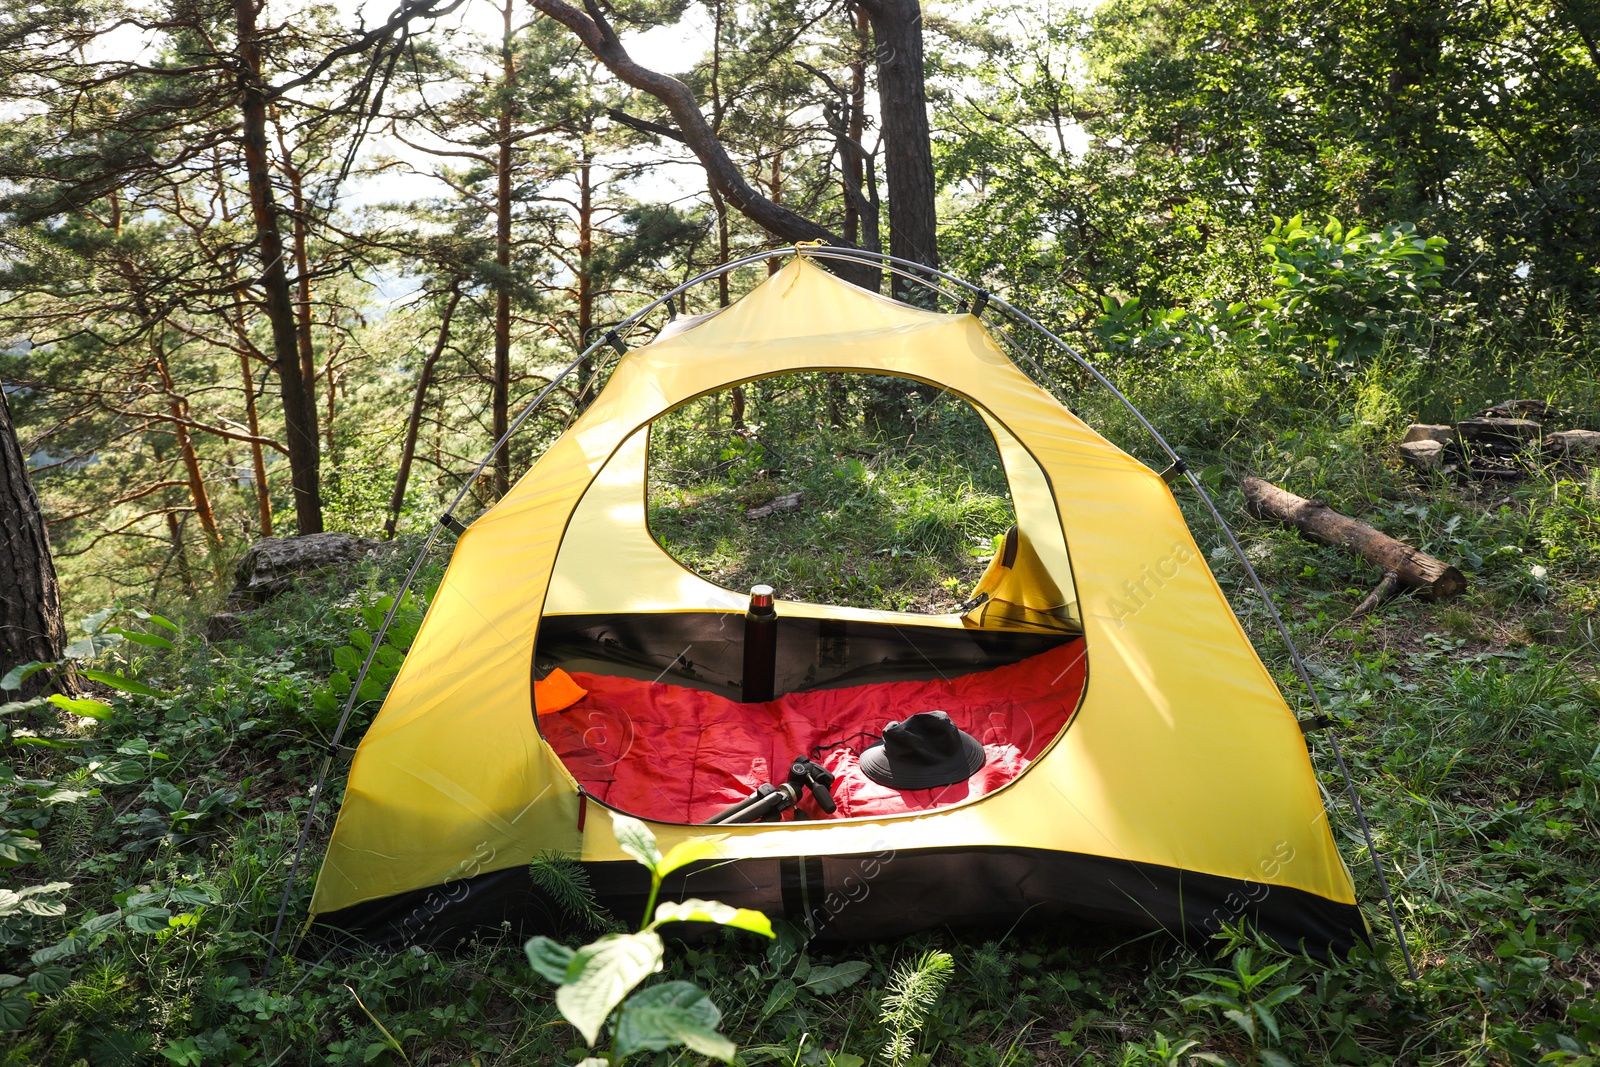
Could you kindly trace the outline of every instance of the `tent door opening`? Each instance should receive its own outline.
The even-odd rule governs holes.
[[[775,696],[762,702],[742,702],[745,618],[733,612],[669,612],[608,616],[550,616],[542,622],[534,679],[552,679],[560,669],[584,694],[571,703],[536,708],[539,730],[583,788],[597,800],[636,816],[662,822],[701,823],[768,783],[780,786],[796,758],[812,760],[833,776],[834,812],[805,797],[782,821],[900,815],[943,808],[987,794],[1015,779],[1068,725],[1083,693],[1086,666],[1082,638],[1065,633],[982,630],[934,620],[892,622],[786,614],[780,605],[775,628]],[[860,753],[880,739],[886,724],[937,709],[984,746],[984,764],[968,780],[938,789],[900,790],[875,783],[859,770]]]

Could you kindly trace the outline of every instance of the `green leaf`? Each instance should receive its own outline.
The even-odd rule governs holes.
[[[623,1004],[616,1027],[616,1050],[618,1059],[639,1051],[659,1051],[682,1044],[700,1054],[731,1063],[737,1047],[716,1031],[722,1015],[703,990],[688,982],[674,981],[641,990]]]
[[[775,936],[770,920],[763,913],[749,909],[737,908],[720,902],[689,899],[682,902],[664,902],[657,907],[654,923],[677,922],[707,922],[734,927],[761,934],[770,938]]]
[[[587,1044],[594,1045],[610,1013],[640,981],[661,969],[663,946],[659,936],[649,931],[636,934],[611,935],[578,949],[567,969],[563,985],[556,991],[556,1003],[565,1018],[583,1034]]]
[[[353,647],[345,645],[334,650],[333,659],[335,666],[340,670],[353,677],[359,671],[362,661],[361,654]]]
[[[655,836],[642,821],[613,811],[611,817],[615,837],[621,849],[651,870],[653,875],[657,875],[663,858],[658,849]]]
[[[97,795],[98,791],[94,790],[57,789],[39,798],[39,805],[50,807],[58,805],[75,803],[92,795]]]
[[[47,701],[41,697],[31,700],[7,702],[0,705],[0,717],[21,713],[41,706]]]
[[[1281,1037],[1275,1016],[1269,1008],[1258,1003],[1251,1005],[1255,1015],[1266,1028],[1274,1041],[1279,1041]]]
[[[56,662],[31,661],[18,665],[7,672],[0,679],[0,690],[18,690],[29,676],[39,671],[55,666]]]
[[[760,1017],[763,1021],[790,1006],[797,996],[799,987],[792,981],[787,979],[781,979],[773,984],[762,1010]]]
[[[1280,987],[1273,990],[1254,1002],[1254,1006],[1258,1009],[1275,1007],[1284,1003],[1303,992],[1305,986],[1295,985]]]
[[[128,928],[141,933],[158,933],[168,929],[171,911],[164,907],[156,907],[144,906],[124,911],[123,918]]]
[[[864,1067],[865,1060],[857,1055],[848,1053],[830,1054],[828,1061],[829,1067]]]
[[[174,633],[179,632],[179,625],[160,615],[148,612],[142,609],[134,608],[131,612],[139,619],[156,623]]]
[[[165,1048],[160,1050],[160,1054],[169,1061],[182,1067],[196,1067],[204,1063],[204,1054],[194,1038],[186,1036],[181,1039],[169,1039]]]
[[[525,948],[530,964],[536,972],[554,984],[560,985],[565,982],[567,970],[575,955],[573,950],[547,937],[539,936],[526,941]]]
[[[136,680],[128,678],[119,672],[115,673],[86,669],[80,669],[80,673],[90,679],[119,690],[136,695],[151,697],[162,697],[164,694]]]
[[[67,909],[65,902],[53,897],[31,897],[21,901],[21,910],[28,913],[42,917],[58,917],[65,914]]]
[[[142,646],[169,650],[175,647],[172,641],[162,636],[119,628],[109,628],[107,633],[119,636],[135,644]]]
[[[122,919],[122,910],[114,910],[109,912],[97,915],[82,924],[74,935],[88,937],[108,931],[115,927]],[[33,959],[36,965],[40,963],[36,953]]]
[[[31,731],[17,730],[12,733],[11,738],[12,744],[25,745],[32,745],[56,749],[70,749],[79,747],[87,742],[88,738],[70,738],[66,739],[42,737]]]
[[[1228,1010],[1239,1010],[1244,1007],[1237,999],[1220,994],[1202,993],[1184,997],[1180,1003],[1186,1008],[1201,1007],[1212,1007]]]
[[[30,955],[30,962],[37,967],[45,965],[54,961],[74,954],[81,950],[85,947],[85,939],[75,934],[60,942],[37,950]]]
[[[721,843],[727,838],[727,834],[717,834],[682,841],[672,847],[656,866],[656,874],[661,877],[697,861],[713,857],[721,854]]]
[[[201,906],[215,903],[215,898],[212,891],[201,885],[191,885],[171,889],[167,894],[170,901],[175,903],[192,906]]]
[[[97,634],[104,625],[123,609],[114,604],[103,608],[85,617],[80,624],[80,628],[87,634]]]
[[[120,634],[95,634],[68,644],[63,653],[64,657],[70,659],[89,659],[120,642],[122,638]]]
[[[1271,1049],[1259,1049],[1257,1054],[1260,1061],[1266,1067],[1298,1067],[1295,1063],[1287,1057]]]
[[[140,781],[144,775],[144,769],[141,763],[134,759],[123,759],[104,764],[92,764],[90,777],[99,782],[110,785],[122,785]]]
[[[166,780],[158,778],[153,781],[148,791],[151,796],[166,809],[170,812],[175,812],[182,807],[184,795],[182,791]]]
[[[70,698],[60,694],[53,694],[47,698],[49,702],[71,714],[101,720],[109,718],[113,710],[109,704],[89,698]]]
[[[829,995],[839,992],[861,980],[870,970],[870,965],[864,961],[853,961],[830,966],[813,968],[801,987],[822,995]]]
[[[0,998],[0,1031],[16,1031],[23,1027],[31,1014],[33,1004],[25,996],[18,994],[8,994]]]
[[[59,965],[47,965],[36,970],[28,976],[27,981],[29,988],[43,996],[53,996],[69,985],[73,976],[71,970]]]
[[[35,840],[12,833],[7,833],[0,837],[0,868],[14,867],[32,861],[41,851],[41,845]]]

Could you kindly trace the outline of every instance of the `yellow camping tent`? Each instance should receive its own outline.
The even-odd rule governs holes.
[[[965,639],[1028,652],[1069,635],[1087,655],[1087,681],[1069,722],[1012,781],[984,795],[910,814],[715,827],[652,821],[662,848],[709,833],[727,834],[718,863],[694,866],[673,888],[808,921],[840,936],[884,936],[943,922],[1079,913],[1193,934],[1247,917],[1284,942],[1341,950],[1365,935],[1349,876],[1332,839],[1301,729],[1235,618],[1162,478],[1085,425],[1011,363],[975,316],[924,311],[845,283],[801,255],[730,308],[623,355],[602,394],[508,493],[460,536],[447,572],[391,692],[360,743],[312,903],[318,922],[390,944],[504,918],[544,922],[525,865],[540,853],[563,852],[586,863],[604,900],[643,896],[597,802],[542,735],[531,692],[535,675],[560,661],[589,669],[632,638],[649,665],[653,636],[742,618],[746,598],[691,574],[658,547],[645,524],[646,457],[651,420],[715,389],[787,372],[837,369],[925,380],[972,403],[996,436],[1020,530],[984,577],[981,602],[964,614],[921,616],[779,601],[780,621],[901,632],[937,649]],[[709,675],[669,662],[690,690]],[[539,657],[559,637],[571,661]]]

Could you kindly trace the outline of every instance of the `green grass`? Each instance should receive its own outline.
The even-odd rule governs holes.
[[[962,400],[926,390],[911,403],[911,416],[884,427],[855,418],[834,422],[813,401],[816,375],[791,375],[749,386],[761,422],[747,425],[748,437],[734,431],[724,394],[705,396],[657,423],[651,442],[649,520],[653,534],[686,567],[719,584],[739,590],[764,581],[788,599],[922,612],[950,611],[966,597],[992,555],[994,539],[1014,522],[998,451],[978,415]],[[863,375],[839,375],[846,398],[869,396],[882,380]],[[747,512],[798,491],[800,507],[750,519]]]
[[[973,932],[936,931],[883,945],[808,946],[790,929],[770,947],[730,934],[668,951],[668,972],[708,988],[750,1063],[885,1064],[884,1000],[897,968],[936,948],[952,955],[955,971],[912,1039],[912,1061],[942,1064],[1379,1063],[1593,1065],[1600,1028],[1600,490],[1596,471],[1531,462],[1522,481],[1460,484],[1403,470],[1387,442],[1437,389],[1463,409],[1544,381],[1577,411],[1597,394],[1570,362],[1472,383],[1395,371],[1315,390],[1291,379],[1190,367],[1181,381],[1151,377],[1140,397],[1212,485],[1311,665],[1369,815],[1421,977],[1404,977],[1365,847],[1322,738],[1312,744],[1336,830],[1379,947],[1329,967],[1261,945],[1241,930],[1195,949],[1121,929],[1073,923]],[[577,1040],[515,943],[490,940],[455,956],[424,952],[294,961],[271,978],[260,973],[291,847],[327,734],[314,700],[369,600],[399,581],[398,558],[325,589],[304,589],[269,606],[236,644],[207,646],[195,636],[199,607],[171,652],[120,645],[105,658],[168,695],[114,698],[111,718],[83,728],[31,711],[4,720],[70,747],[12,745],[0,829],[38,831],[39,853],[4,873],[8,888],[67,880],[63,913],[0,918],[6,965],[32,1012],[5,1040],[4,1064],[540,1064],[575,1061]],[[994,460],[959,407],[928,400],[912,426],[836,425],[825,413],[754,387],[750,406],[763,446],[728,437],[727,406],[708,399],[661,429],[652,456],[651,523],[670,549],[700,572],[734,587],[772,580],[784,595],[844,603],[948,611],[981,569],[989,538],[1011,521]],[[1249,472],[1328,502],[1463,567],[1470,592],[1440,605],[1402,596],[1362,620],[1347,617],[1378,576],[1360,560],[1244,518],[1235,480]],[[1201,545],[1291,702],[1304,701],[1265,614],[1187,490],[1179,490]],[[854,959],[870,964],[862,980],[831,994],[806,988],[813,969]],[[799,511],[753,521],[744,510],[793,490],[805,494]],[[28,955],[78,929],[78,951],[40,968]],[[1080,403],[1120,441],[1127,423]],[[304,913],[310,885],[301,883],[291,923]],[[326,798],[320,841],[340,793]]]

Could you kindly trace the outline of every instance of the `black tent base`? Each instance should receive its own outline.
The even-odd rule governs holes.
[[[661,899],[703,898],[755,909],[802,926],[821,942],[885,940],[940,926],[999,926],[1074,918],[1164,933],[1198,950],[1225,925],[1248,924],[1288,949],[1326,960],[1370,939],[1357,906],[1337,903],[1305,891],[1102,857],[1034,849],[993,847],[970,849],[888,850],[877,854],[734,861],[693,865],[668,878]],[[569,931],[572,923],[555,902],[535,886],[526,867],[485,874],[350,907],[317,917],[308,947],[332,944],[398,950],[414,945],[448,947],[482,935],[557,935]],[[585,864],[599,903],[630,928],[639,924],[649,891],[648,874],[630,861]]]

